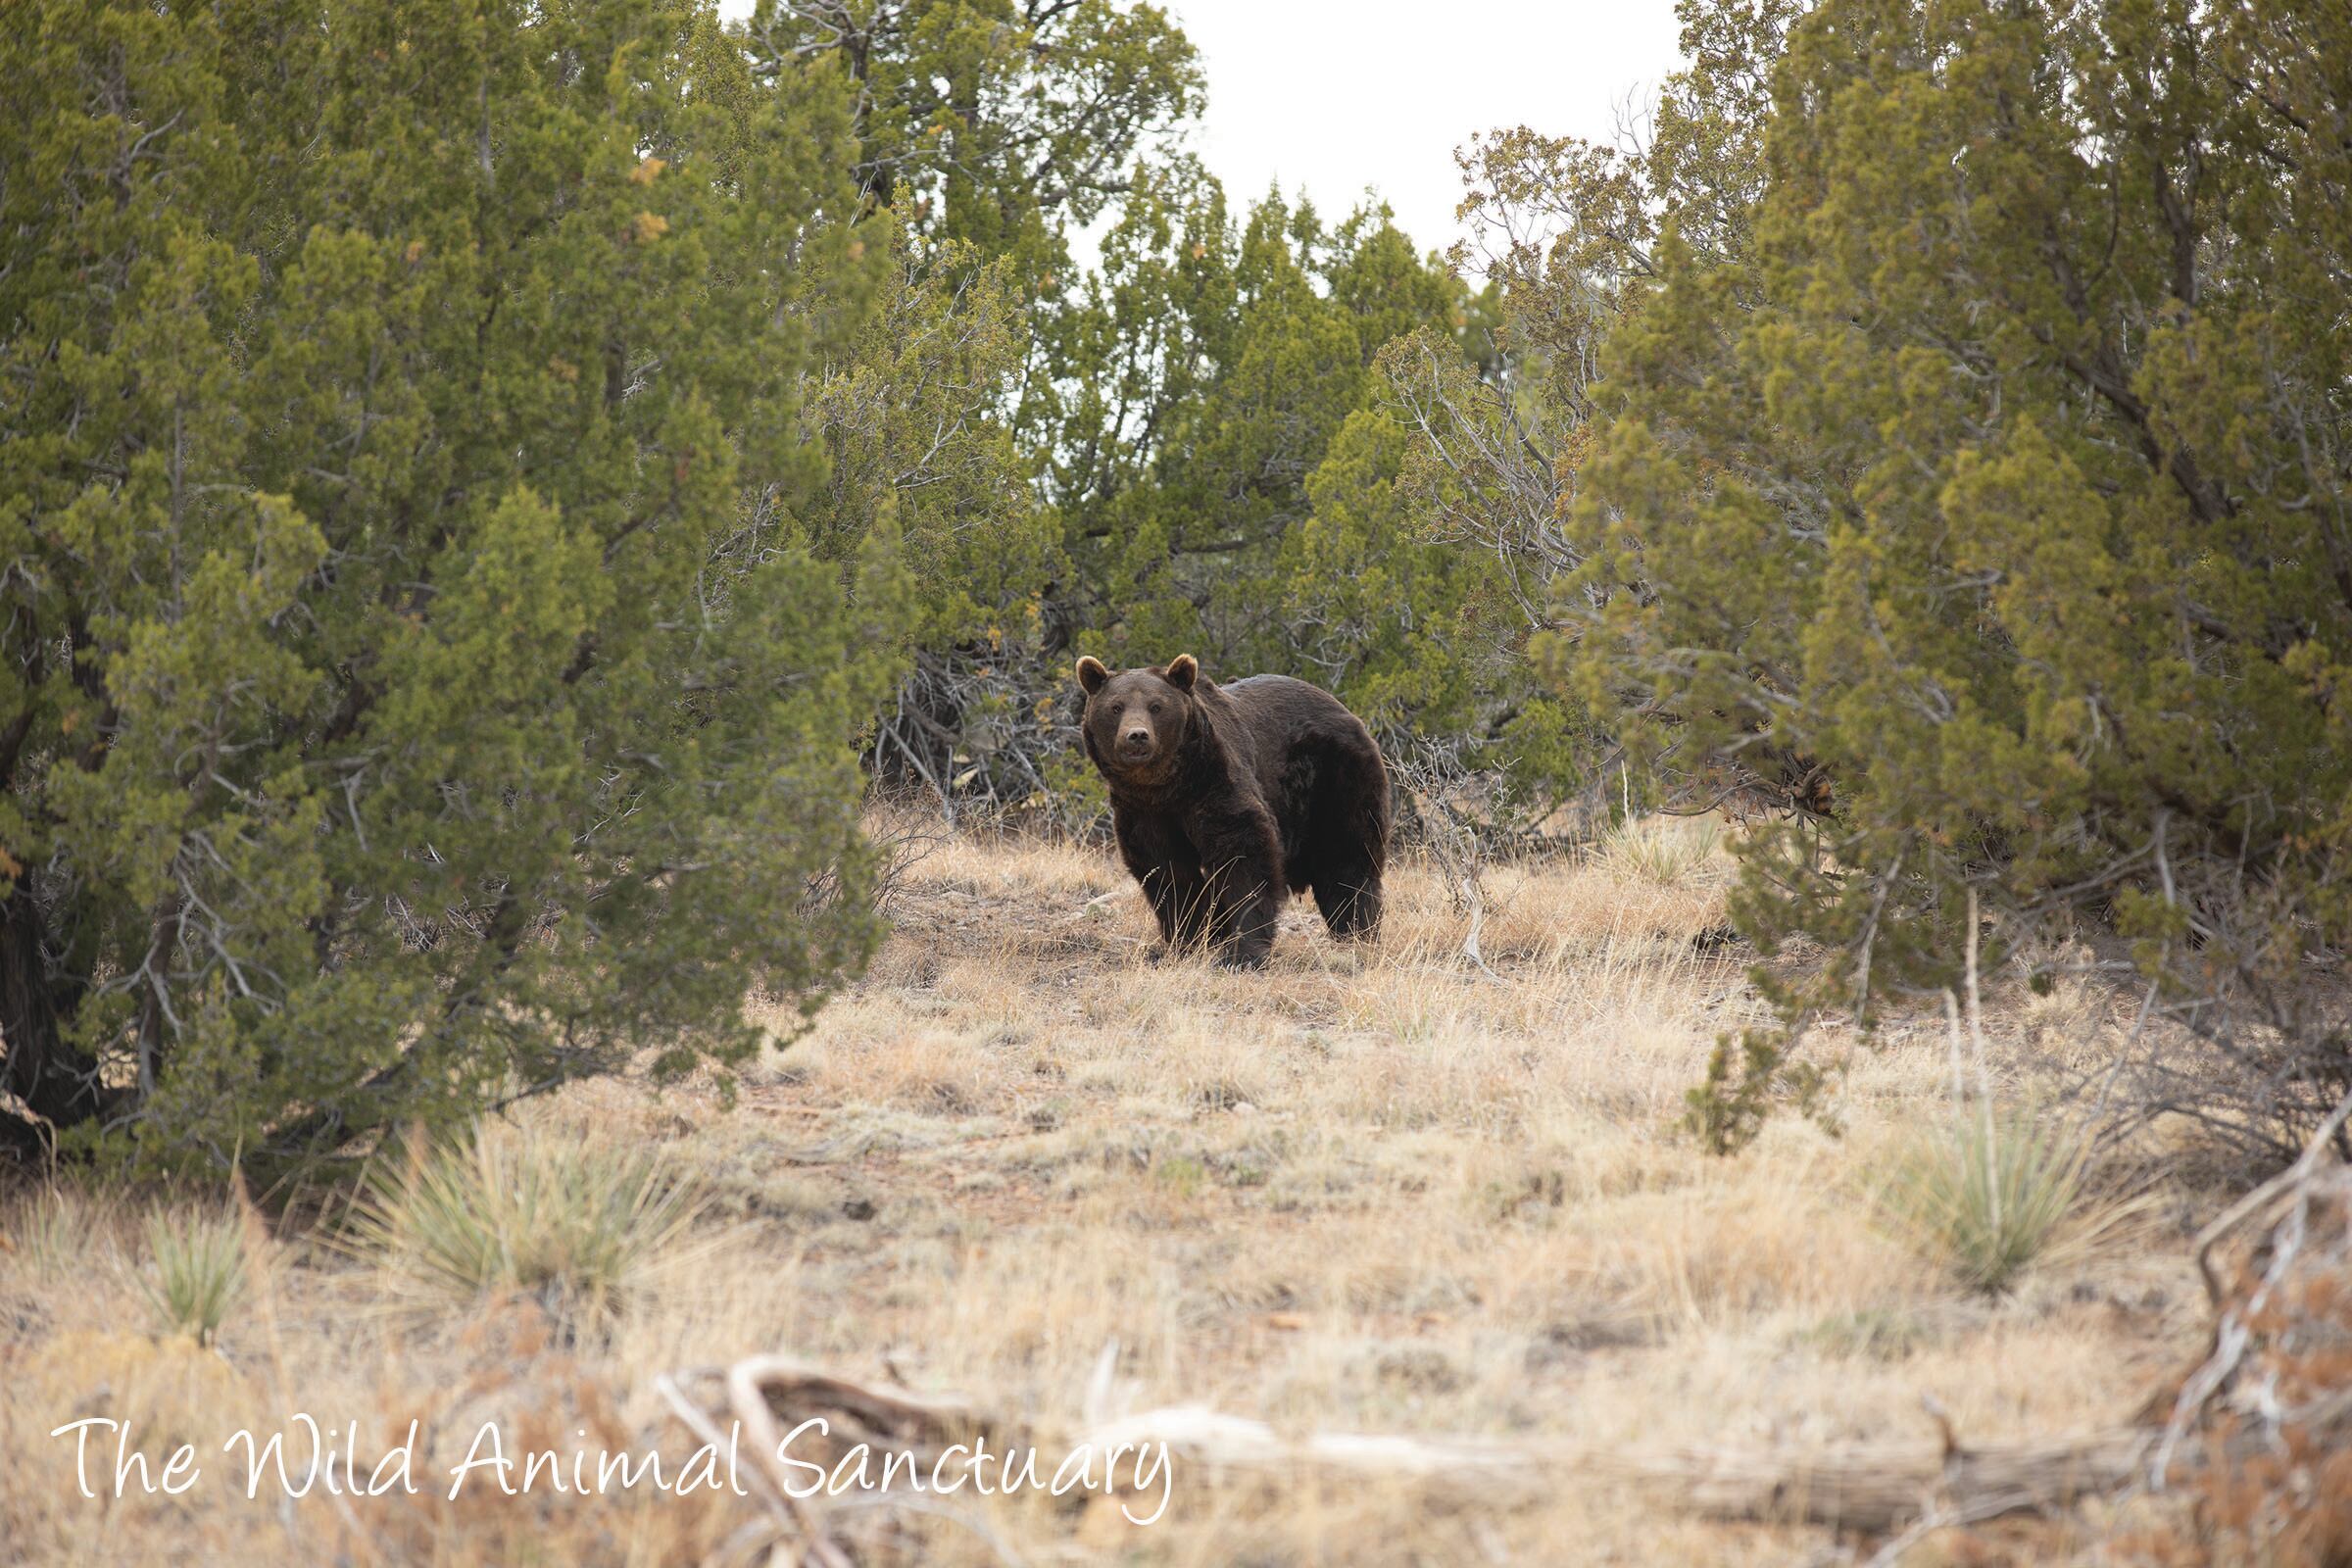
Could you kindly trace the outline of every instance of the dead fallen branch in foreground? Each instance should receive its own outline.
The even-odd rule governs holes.
[[[2339,1382],[2352,1331],[2352,1169],[2311,1157],[2223,1217],[2232,1225],[2261,1224],[2233,1287],[2219,1288],[2212,1353],[2131,1423],[2077,1438],[1969,1445],[1931,1399],[1928,1404],[1939,1437],[1921,1443],[1861,1444],[1806,1452],[1689,1448],[1644,1453],[1559,1442],[1359,1433],[1282,1434],[1267,1423],[1196,1405],[1167,1406],[1112,1419],[1106,1408],[1117,1347],[1106,1347],[1076,1428],[1066,1435],[1038,1431],[966,1399],[861,1382],[781,1356],[660,1379],[662,1394],[703,1441],[714,1441],[721,1420],[741,1422],[745,1449],[757,1458],[776,1532],[825,1568],[847,1568],[852,1560],[818,1508],[791,1494],[777,1447],[784,1435],[821,1417],[834,1453],[866,1444],[875,1455],[902,1454],[925,1474],[956,1445],[985,1434],[997,1453],[1026,1448],[1064,1453],[1160,1445],[1185,1469],[1220,1478],[1309,1473],[1367,1480],[1407,1479],[1490,1495],[1592,1481],[1657,1489],[1661,1503],[1718,1519],[1811,1523],[1874,1536],[1901,1530],[1898,1546],[1931,1530],[2023,1513],[2058,1514],[2086,1499],[2159,1491],[2267,1456],[2352,1451],[2352,1389]],[[1003,1560],[1018,1561],[977,1517],[923,1497],[907,1505],[956,1518],[988,1539]],[[2200,1259],[2218,1283],[2210,1258],[2228,1231],[2220,1222],[2199,1238]]]

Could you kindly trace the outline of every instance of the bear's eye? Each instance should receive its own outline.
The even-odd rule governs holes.
[[[1150,711],[1155,714],[1161,712],[1164,705],[1162,701],[1158,700],[1153,700],[1149,705]]]

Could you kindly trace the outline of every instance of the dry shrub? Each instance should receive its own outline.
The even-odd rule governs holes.
[[[2247,1254],[2226,1297],[2211,1366],[2229,1354],[2232,1319],[2245,1330],[2244,1351],[2204,1407],[2202,1424],[2170,1466],[2178,1479],[2185,1471],[2188,1510],[2117,1542],[2119,1560],[2182,1568],[2335,1568],[2352,1561],[2352,1166],[2324,1172]],[[2151,1413],[2162,1419],[2175,1408],[2171,1395],[2152,1403]]]
[[[380,1391],[368,1430],[398,1438],[416,1418],[423,1435],[417,1459],[418,1494],[355,1498],[350,1509],[318,1520],[335,1532],[319,1560],[435,1564],[447,1568],[500,1568],[513,1563],[558,1563],[595,1568],[719,1561],[723,1543],[745,1523],[740,1500],[722,1491],[675,1487],[697,1442],[663,1416],[631,1422],[612,1369],[574,1357],[565,1324],[533,1300],[510,1298],[489,1302],[465,1320],[456,1337],[459,1363],[445,1371],[449,1386],[427,1392],[391,1386]],[[570,1454],[586,1453],[587,1494],[564,1491],[544,1471],[530,1490],[510,1496],[492,1470],[474,1470],[454,1499],[449,1495],[451,1467],[463,1461],[484,1425],[494,1425],[517,1486],[528,1454],[557,1453],[568,1479]],[[641,1465],[639,1485],[594,1491],[599,1457],[625,1452]],[[656,1453],[668,1491],[655,1488],[641,1461]],[[362,1450],[362,1472],[373,1456]]]
[[[1624,880],[1642,879],[1668,888],[1682,885],[1715,862],[1724,841],[1720,823],[1712,817],[1656,816],[1619,823],[1604,834],[1600,844],[1601,863]]]

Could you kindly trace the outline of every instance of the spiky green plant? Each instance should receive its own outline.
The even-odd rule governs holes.
[[[2046,1260],[2063,1242],[2084,1242],[2095,1227],[2080,1224],[2086,1144],[2077,1131],[2025,1109],[1998,1111],[1986,1105],[1917,1137],[1901,1153],[1874,1196],[1879,1212],[1891,1230],[1950,1270],[1964,1286],[1988,1295],[2000,1294],[2037,1260]]]
[[[1676,886],[1712,859],[1723,841],[1720,826],[1710,818],[1652,817],[1626,821],[1611,827],[1600,842],[1601,859],[1622,874],[1667,886]]]
[[[234,1212],[212,1215],[156,1213],[149,1216],[144,1229],[150,1262],[139,1281],[163,1331],[188,1335],[200,1345],[210,1345],[243,1292],[246,1274],[243,1224]]]
[[[675,1255],[702,1205],[698,1189],[655,1158],[531,1130],[483,1125],[462,1142],[419,1151],[397,1173],[371,1182],[355,1206],[350,1245],[383,1270],[394,1293],[426,1302],[463,1303],[509,1292],[532,1296],[569,1332],[608,1327],[643,1290],[652,1272]]]

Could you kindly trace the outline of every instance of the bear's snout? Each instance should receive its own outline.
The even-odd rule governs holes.
[[[1146,723],[1131,720],[1121,728],[1116,749],[1123,760],[1148,760],[1152,750],[1154,738],[1151,727]]]

